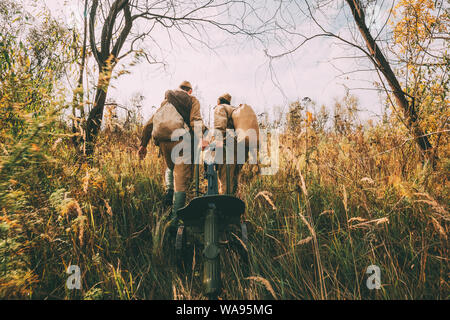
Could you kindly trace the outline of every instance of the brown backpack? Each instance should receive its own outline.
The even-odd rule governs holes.
[[[157,145],[160,141],[170,141],[174,132],[178,129],[182,129],[176,133],[180,136],[191,130],[190,126],[190,114],[192,106],[192,102],[191,98],[187,92],[180,90],[168,90],[165,94],[165,99],[159,109],[155,113],[153,117],[153,128],[152,137]]]
[[[237,139],[238,143],[244,140],[247,146],[249,145],[249,137],[247,134],[251,132],[248,130],[253,130],[254,134],[256,135],[257,143],[259,143],[259,127],[257,117],[253,109],[249,105],[245,104],[241,104],[241,105],[233,110],[231,115],[235,131],[236,131]]]

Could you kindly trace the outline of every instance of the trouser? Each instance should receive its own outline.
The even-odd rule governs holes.
[[[237,139],[233,139],[234,147],[234,154],[231,161],[226,161],[227,155],[227,150],[231,151],[225,144],[223,151],[223,159],[222,164],[218,165],[219,194],[234,194],[237,192],[239,179],[243,165],[248,160],[249,156],[249,148],[245,144],[244,159],[238,159],[238,148],[236,140]]]
[[[159,144],[160,149],[166,164],[167,168],[173,172],[173,187],[175,192],[186,192],[191,182],[192,178],[193,170],[194,166],[189,163],[176,163],[180,157],[175,157],[175,159],[172,159],[172,151],[175,146],[181,142],[177,141],[160,141]],[[170,178],[166,177],[166,184],[169,179],[170,182]],[[171,174],[166,172],[166,175]]]
[[[243,165],[237,164],[222,164],[218,165],[219,187],[219,194],[234,194],[237,192],[238,182],[241,170]],[[227,172],[227,166],[228,168],[228,175]]]
[[[253,163],[257,163],[258,157],[257,152],[258,148],[250,144],[247,140],[243,140],[238,143],[235,137],[233,141],[234,145],[234,154],[231,163],[227,164],[226,157],[227,149],[226,144],[223,151],[223,164],[218,164],[219,190],[219,194],[230,194],[234,195],[238,191],[238,187],[244,164],[249,161],[250,157],[254,160],[249,162]],[[256,166],[258,173],[259,171],[259,166],[256,164],[251,164],[250,167]],[[244,151],[243,156],[239,153]]]

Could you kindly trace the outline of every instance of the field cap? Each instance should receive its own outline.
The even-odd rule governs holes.
[[[230,94],[226,93],[222,95],[219,97],[219,101],[221,99],[227,100],[229,104],[231,102],[231,98],[232,98]]]
[[[192,86],[189,81],[184,81],[180,84],[180,88],[182,87],[186,87],[192,90]]]

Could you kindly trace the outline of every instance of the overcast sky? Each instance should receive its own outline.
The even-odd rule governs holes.
[[[330,39],[318,38],[310,42],[289,56],[273,61],[272,73],[269,67],[268,59],[260,45],[221,33],[216,30],[217,34],[217,44],[221,46],[212,51],[198,44],[192,47],[181,41],[171,48],[166,42],[167,35],[162,32],[152,35],[165,46],[163,54],[166,64],[165,68],[143,62],[133,67],[128,67],[129,74],[123,75],[113,81],[112,86],[108,92],[108,97],[126,105],[132,95],[138,92],[144,95],[143,112],[146,119],[152,112],[151,106],[159,105],[163,97],[165,90],[177,87],[184,80],[190,81],[195,89],[193,94],[198,96],[201,102],[203,115],[207,118],[209,108],[215,105],[218,96],[226,92],[232,94],[232,104],[246,103],[254,107],[258,114],[266,110],[272,117],[281,111],[274,106],[280,106],[285,112],[287,103],[299,98],[309,97],[319,105],[324,104],[331,107],[335,98],[341,97],[346,93],[343,84],[354,90],[350,91],[359,97],[361,109],[368,110],[362,116],[366,118],[375,114],[381,114],[382,109],[379,94],[374,90],[360,90],[356,88],[373,88],[372,82],[375,78],[373,73],[369,72],[358,74],[358,80],[354,81],[340,77],[337,69],[346,72],[361,68],[351,59],[335,59],[349,54],[349,48],[336,45]],[[70,24],[82,21],[82,1],[72,0],[46,0],[45,2],[54,17],[65,20]],[[342,25],[342,29],[334,30],[344,35],[347,31]],[[300,23],[299,28],[307,27],[311,23],[304,21],[305,26]],[[280,46],[268,51],[276,54]],[[210,35],[210,39],[215,40],[215,35]]]

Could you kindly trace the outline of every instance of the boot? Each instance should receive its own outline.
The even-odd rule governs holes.
[[[178,221],[177,211],[183,207],[184,207],[185,203],[186,196],[186,192],[174,192],[173,199],[173,205],[172,209],[171,220],[175,220]]]
[[[168,207],[172,205],[173,201],[173,197],[174,193],[173,189],[168,189],[165,193],[163,200],[163,205],[166,207]]]
[[[179,224],[179,219],[177,215],[177,211],[183,207],[184,207],[185,203],[186,196],[186,192],[174,192],[173,199],[173,205],[171,214],[170,218],[169,233],[173,235],[174,234],[176,234],[176,230]]]

